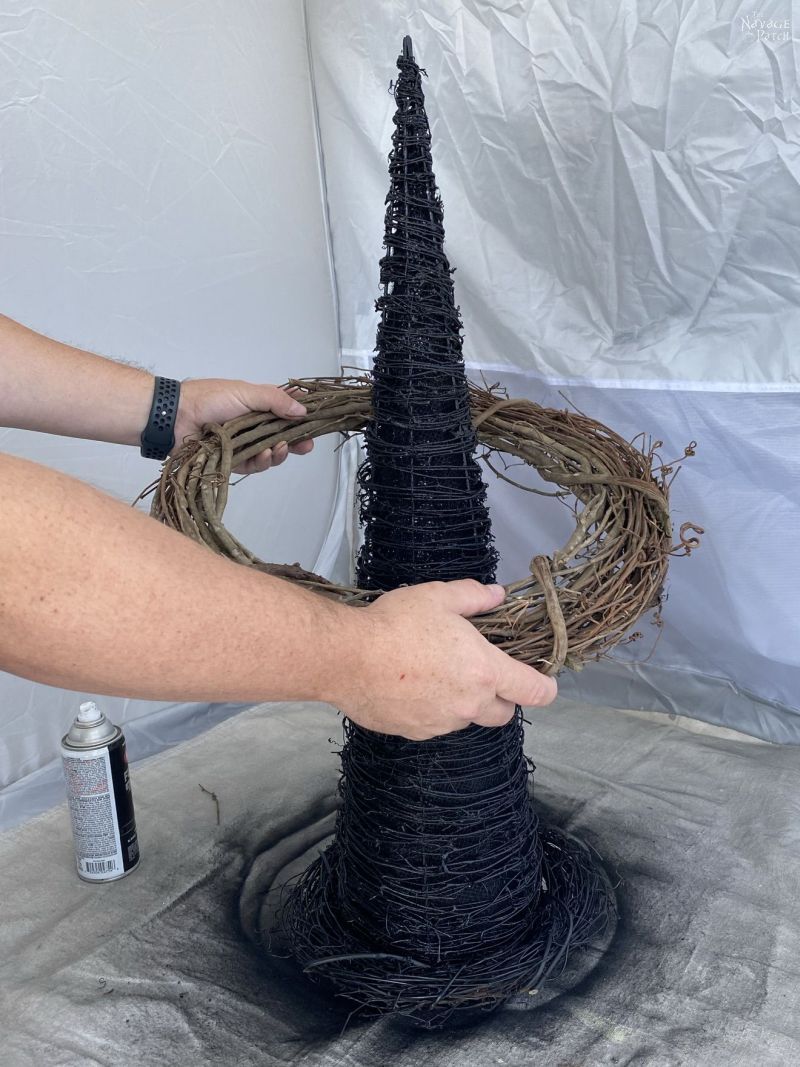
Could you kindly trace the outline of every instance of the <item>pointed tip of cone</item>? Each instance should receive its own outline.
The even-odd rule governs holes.
[[[414,58],[413,53],[413,44],[410,36],[406,35],[403,39],[403,55],[404,59],[413,61]]]

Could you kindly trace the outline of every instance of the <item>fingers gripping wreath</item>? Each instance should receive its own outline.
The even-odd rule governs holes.
[[[470,384],[471,415],[488,466],[501,478],[512,481],[492,464],[493,455],[509,455],[536,470],[544,481],[558,488],[553,494],[570,503],[576,526],[565,544],[548,556],[534,555],[527,575],[507,585],[503,604],[471,620],[484,636],[506,652],[550,675],[600,657],[620,641],[643,613],[659,606],[670,554],[689,554],[702,530],[688,523],[681,527],[679,544],[673,547],[668,501],[669,478],[674,467],[660,463],[654,441],[646,453],[581,412],[543,408],[528,399],[515,399]],[[270,413],[249,413],[219,425],[209,425],[201,439],[189,439],[166,461],[159,480],[141,494],[153,493],[152,516],[229,559],[290,581],[347,604],[366,604],[381,593],[335,584],[296,565],[270,564],[259,559],[226,529],[223,519],[232,469],[269,447],[338,432],[346,436],[362,431],[371,417],[371,385],[368,378],[293,379],[286,386],[301,389],[307,416],[288,420]],[[693,455],[694,442],[684,452]]]

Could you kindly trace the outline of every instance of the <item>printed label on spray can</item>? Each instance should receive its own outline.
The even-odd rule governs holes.
[[[83,750],[64,747],[62,753],[78,871],[81,878],[91,881],[102,881],[121,877],[137,865],[139,853],[124,737],[119,736],[107,746]]]

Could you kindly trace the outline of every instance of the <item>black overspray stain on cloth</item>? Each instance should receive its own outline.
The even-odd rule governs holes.
[[[267,955],[244,931],[261,907],[247,877],[277,859],[263,855],[283,846],[286,856],[323,842],[333,806],[334,776],[324,769],[328,755],[306,755],[298,765],[269,764],[274,737],[257,754],[241,817],[214,833],[214,846],[191,864],[196,878],[163,880],[163,906],[127,916],[98,947],[60,956],[50,971],[13,987],[14,1012],[3,1016],[3,1058],[12,1066],[100,1064],[127,1067],[133,1057],[144,1067],[240,1067],[303,1063],[303,1067],[490,1067],[642,1064],[646,1067],[780,1067],[800,1061],[800,932],[796,917],[796,887],[800,875],[797,789],[799,750],[697,737],[675,728],[600,709],[580,709],[561,702],[555,715],[538,715],[531,747],[538,755],[536,795],[540,817],[596,847],[617,887],[620,927],[608,951],[566,992],[527,1011],[503,1008],[470,1029],[435,1033],[409,1030],[390,1020],[352,1021],[342,1033],[348,1010]],[[89,887],[58,925],[42,922],[35,943],[66,925],[86,930],[102,894]],[[145,850],[144,869],[106,893],[109,903],[138,883],[145,890],[157,866],[177,862],[168,851],[171,829],[157,852]],[[24,970],[23,955],[32,953],[32,919],[9,945]],[[221,759],[219,738],[202,759]],[[24,838],[27,851],[41,836],[33,827]],[[192,771],[185,788],[195,794],[197,777]],[[104,995],[97,982],[101,975],[114,994]]]
[[[481,1065],[488,1047],[507,1063],[529,1063],[518,1058],[520,1052],[546,1054],[567,1030],[586,1032],[587,1050],[601,1035],[620,1046],[619,1056],[584,1062],[677,1064],[689,1062],[663,1049],[664,1034],[651,1046],[639,1033],[639,1051],[631,1062],[623,1050],[630,1028],[588,1006],[599,991],[605,1001],[624,1003],[639,988],[642,1010],[666,1027],[657,1007],[658,989],[689,961],[685,916],[697,913],[703,896],[703,882],[678,880],[672,865],[653,851],[628,863],[614,853],[614,844],[629,831],[623,819],[609,818],[596,828],[589,844],[610,861],[620,911],[616,935],[603,953],[581,953],[560,981],[532,996],[522,995],[491,1014],[439,1033],[431,1033],[394,1019],[361,1020],[330,986],[309,982],[295,962],[266,952],[265,939],[274,908],[267,900],[277,878],[297,874],[330,839],[336,810],[333,795],[314,802],[262,838],[254,853],[235,831],[221,840],[215,870],[138,931],[127,948],[148,957],[157,953],[161,967],[182,982],[181,1011],[190,1030],[202,1027],[205,1052],[213,1051],[221,1063],[247,1063],[247,1058],[226,1058],[231,1031],[249,1048],[283,1049],[281,1062],[337,1063],[343,1047],[364,1047],[365,1059],[353,1058],[353,1063],[373,1066],[368,1049],[380,1048],[380,1058],[389,1065],[407,1055],[417,1062],[447,1055],[463,1057],[448,1062]],[[571,801],[559,805],[551,795],[549,804],[536,803],[543,823],[568,825]],[[700,1064],[712,1037],[692,1029],[691,1040]],[[677,1018],[664,1032],[678,1039],[683,1026]],[[115,988],[125,994],[124,982],[114,976]],[[226,1036],[216,1047],[214,1033],[218,1030]]]
[[[283,837],[272,836],[252,861],[243,882],[239,902],[239,918],[242,934],[271,961],[266,970],[281,981],[281,994],[289,1011],[297,1012],[297,1025],[302,1029],[304,1014],[310,1010],[315,1020],[319,1019],[320,998],[328,1010],[328,1022],[339,1022],[339,1032],[368,1021],[349,1000],[340,995],[333,984],[317,978],[312,982],[289,956],[289,948],[281,937],[278,918],[287,888],[332,841],[335,817],[332,797],[330,805],[318,805],[308,813],[308,818]],[[540,989],[513,997],[497,1011],[515,1013],[536,1011],[538,1017],[549,1001],[562,995],[571,988],[587,982],[614,937],[615,928],[612,924],[602,941],[590,948],[576,953],[569,960],[563,972]],[[454,1032],[486,1025],[489,1015],[485,1012],[466,1017],[454,1018],[447,1029]],[[406,1020],[396,1017],[383,1023],[394,1031],[409,1030],[415,1035],[418,1029]],[[557,825],[557,813],[543,810],[540,804],[536,809],[548,824]],[[418,1039],[410,1035],[407,1040],[411,1042]]]

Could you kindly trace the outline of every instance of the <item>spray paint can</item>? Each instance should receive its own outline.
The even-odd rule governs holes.
[[[78,715],[62,741],[62,755],[78,873],[81,879],[92,882],[101,882],[119,879],[135,869],[139,861],[139,850],[124,736],[121,729],[110,722],[93,701],[81,703]]]

